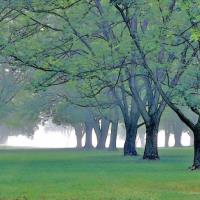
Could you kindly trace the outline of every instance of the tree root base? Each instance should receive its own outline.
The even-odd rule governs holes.
[[[124,156],[138,156],[138,153],[136,152],[132,152],[128,153],[124,153]]]
[[[157,156],[143,156],[143,160],[159,160],[161,159]]]
[[[195,171],[200,170],[200,166],[196,166],[194,165],[188,168],[190,171],[194,171],[197,170]]]

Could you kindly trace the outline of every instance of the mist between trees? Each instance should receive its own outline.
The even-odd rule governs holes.
[[[40,123],[45,124],[50,118],[56,124],[65,127],[69,125],[75,129],[78,148],[93,149],[92,140],[92,134],[94,130],[97,138],[97,149],[103,149],[110,129],[110,139],[109,150],[115,150],[117,134],[122,134],[118,129],[122,123],[125,130],[124,156],[137,156],[136,142],[137,134],[141,139],[144,150],[143,159],[158,160],[159,156],[157,139],[159,130],[165,130],[166,142],[170,133],[174,134],[177,146],[180,146],[180,139],[182,132],[188,132],[194,145],[194,159],[191,169],[200,169],[200,65],[199,61],[200,31],[199,27],[200,21],[199,13],[200,5],[199,1],[170,0],[162,1],[113,0],[109,2],[101,0],[88,1],[84,0],[56,1],[21,0],[17,1],[1,1],[0,6],[0,52],[0,104],[1,138],[4,142],[7,136],[23,134],[32,137]],[[80,143],[85,134],[85,144]],[[144,133],[146,135],[144,143]]]

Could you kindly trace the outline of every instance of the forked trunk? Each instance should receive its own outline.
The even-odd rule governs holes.
[[[137,127],[137,123],[133,123],[129,124],[126,124],[126,137],[124,145],[124,155],[127,156],[136,156],[137,154],[136,148],[136,144],[134,143],[136,143]]]
[[[106,141],[108,134],[109,126],[110,122],[107,120],[102,120],[101,128],[101,132],[100,136],[98,140],[97,147],[95,148],[100,149],[105,149]]]
[[[93,148],[92,141],[92,134],[93,126],[89,123],[91,122],[86,122],[85,124],[86,138],[85,144],[84,148],[87,149],[92,149]]]
[[[118,121],[114,121],[116,122],[112,122],[111,131],[110,139],[109,150],[113,151],[116,150],[116,145],[117,135],[118,125]]]
[[[105,149],[106,141],[108,133],[109,132],[103,132],[100,137],[98,141],[97,147],[95,148],[100,149]]]
[[[154,123],[149,124],[151,125],[146,125],[146,142],[145,149],[143,157],[143,159],[155,160],[159,159],[157,143],[158,127],[159,124],[154,122]]]

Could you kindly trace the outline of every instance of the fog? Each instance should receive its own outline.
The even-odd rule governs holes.
[[[44,148],[75,148],[77,143],[75,133],[73,128],[70,128],[66,129],[66,132],[60,131],[55,131],[55,129],[49,130],[47,131],[45,127],[41,125],[39,125],[39,129],[35,131],[35,133],[32,138],[23,135],[13,136],[9,136],[7,141],[5,145],[19,147],[23,147]],[[165,143],[165,135],[164,131],[160,131],[158,135],[158,146],[160,147],[164,147]],[[190,138],[187,133],[183,133],[182,135],[181,142],[183,146],[189,146],[190,142]],[[124,141],[124,140],[119,137],[117,139],[117,147],[119,148],[123,147]],[[169,146],[174,146],[175,142],[173,133],[172,135],[171,133],[169,140]],[[96,136],[93,130],[93,145],[96,146],[97,142]],[[138,137],[137,139],[136,146],[141,147],[140,141]],[[108,147],[110,138],[110,135],[109,135],[106,142],[106,147]],[[85,135],[84,135],[82,141],[83,146],[85,142]]]

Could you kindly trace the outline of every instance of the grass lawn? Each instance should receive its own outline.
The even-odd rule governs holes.
[[[190,172],[187,168],[192,164],[192,148],[185,148],[175,149],[171,148],[169,149],[160,149],[161,161],[143,161],[140,156],[133,158],[122,156],[122,151],[113,152],[103,151],[95,151],[91,152],[87,151],[80,151],[61,149],[45,149],[13,150],[15,149],[0,150],[0,200],[177,200],[200,200],[200,172]],[[142,150],[138,151],[142,154]]]

